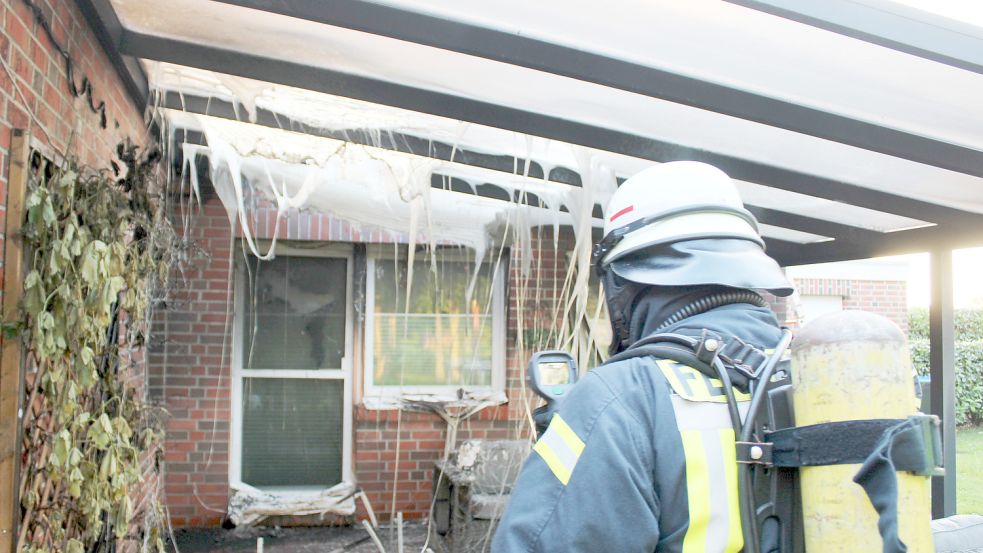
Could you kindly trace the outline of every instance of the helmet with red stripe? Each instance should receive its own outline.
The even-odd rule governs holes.
[[[650,167],[627,179],[612,196],[605,213],[604,238],[595,247],[593,260],[599,275],[611,270],[624,279],[643,284],[677,286],[714,284],[739,288],[768,290],[779,295],[791,294],[791,288],[776,262],[766,255],[755,217],[744,208],[735,184],[723,171],[705,163],[690,161],[677,161]]]

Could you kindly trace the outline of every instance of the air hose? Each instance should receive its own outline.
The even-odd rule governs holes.
[[[658,332],[678,322],[690,317],[701,314],[721,306],[733,304],[749,304],[759,307],[764,307],[768,305],[761,295],[753,291],[747,290],[734,290],[725,292],[717,292],[698,299],[691,302],[670,315],[654,332]]]

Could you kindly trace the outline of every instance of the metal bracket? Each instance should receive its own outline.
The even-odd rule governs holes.
[[[762,465],[762,466],[769,467],[773,465],[773,444],[764,442],[748,442],[736,441],[737,462],[741,464]]]

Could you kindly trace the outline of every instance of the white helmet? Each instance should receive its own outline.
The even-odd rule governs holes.
[[[611,198],[606,213],[603,239],[594,249],[594,266],[600,274],[610,269],[626,280],[646,284],[671,286],[713,284],[743,288],[768,290],[779,295],[791,294],[791,288],[776,262],[766,255],[754,216],[744,208],[734,183],[724,172],[708,164],[691,161],[666,163],[643,170],[625,181]]]

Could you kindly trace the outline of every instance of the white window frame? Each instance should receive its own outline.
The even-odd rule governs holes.
[[[506,323],[505,299],[506,261],[503,257],[499,262],[489,261],[493,266],[492,301],[491,313],[492,317],[492,365],[491,386],[467,385],[419,386],[379,385],[373,384],[374,366],[374,340],[375,264],[377,260],[386,260],[392,262],[395,256],[391,247],[369,247],[367,252],[363,364],[364,368],[363,375],[364,397],[369,398],[393,398],[398,396],[419,394],[456,398],[456,390],[463,389],[479,393],[486,392],[504,392],[506,379],[506,349],[505,345]],[[462,261],[473,262],[473,258],[466,259],[462,256]],[[405,263],[405,258],[401,256],[400,261]]]
[[[352,364],[354,316],[353,299],[353,253],[351,245],[339,244],[325,244],[312,247],[297,247],[279,242],[276,246],[276,255],[299,257],[341,258],[346,260],[346,304],[345,349],[341,369],[305,370],[243,369],[243,354],[244,320],[247,278],[245,268],[238,263],[235,272],[235,304],[232,347],[232,418],[230,430],[229,475],[230,486],[235,489],[258,488],[241,480],[242,458],[242,398],[244,378],[263,378],[330,379],[343,380],[343,417],[342,482],[354,482],[352,460]],[[292,486],[288,489],[265,486],[261,488],[264,492],[287,495],[325,489],[321,486],[312,485],[307,487]]]

